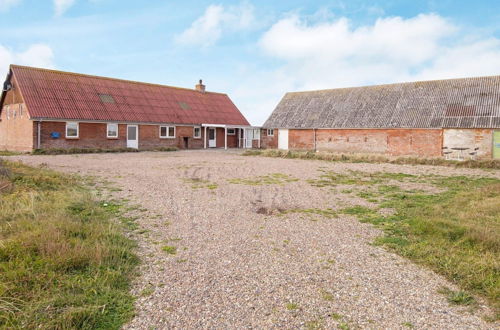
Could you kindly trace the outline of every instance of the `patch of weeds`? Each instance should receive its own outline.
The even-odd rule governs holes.
[[[345,330],[349,330],[350,328],[349,324],[345,322],[342,322],[338,325],[338,329]]]
[[[455,291],[445,287],[444,287],[437,291],[442,294],[446,295],[448,302],[452,304],[459,305],[471,305],[476,303],[475,299],[468,293],[464,291]]]
[[[290,302],[286,304],[286,309],[290,311],[294,311],[299,309],[299,305],[296,303]]]
[[[323,321],[320,319],[317,320],[315,320],[307,321],[305,324],[305,328],[309,330],[323,329]]]
[[[341,191],[341,193],[346,194],[350,194],[354,191],[351,189],[345,189]]]
[[[338,320],[337,321],[342,319],[343,317],[342,315],[334,312],[330,315],[334,320]]]
[[[177,263],[184,263],[188,261],[188,259],[179,259],[178,258]]]
[[[323,300],[328,301],[333,301],[334,299],[334,295],[329,292],[325,290],[321,290],[320,292]]]
[[[149,285],[149,286],[142,290],[140,294],[141,297],[145,297],[149,296],[153,294],[155,290],[153,286],[151,285]]]
[[[209,180],[205,180],[200,178],[185,178],[184,177],[183,182],[190,184],[191,184],[192,189],[201,189],[206,188],[204,189],[214,190],[218,188],[218,184],[216,183],[210,182]]]
[[[122,224],[129,230],[134,231],[132,230],[137,230],[139,227],[135,221],[139,218],[135,217],[132,217],[122,216],[119,218]]]
[[[406,322],[402,323],[402,327],[403,326],[407,328],[413,329],[416,327],[410,322]]]
[[[350,215],[365,215],[374,213],[375,212],[371,209],[363,206],[356,205],[358,206],[349,207],[342,210],[341,211],[342,213]]]
[[[289,175],[280,173],[273,173],[264,176],[260,176],[253,178],[235,178],[226,180],[230,183],[235,184],[249,185],[251,186],[266,185],[270,185],[275,184],[282,185],[287,183],[299,181],[300,180]]]
[[[173,246],[170,246],[166,245],[162,247],[162,251],[163,251],[170,255],[175,255],[177,252],[177,247]]]

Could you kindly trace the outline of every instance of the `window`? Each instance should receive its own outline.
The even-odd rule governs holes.
[[[107,125],[107,138],[117,138],[118,136],[118,124],[114,123],[110,123],[108,124]]]
[[[160,126],[160,138],[175,138],[175,127],[173,126]]]
[[[233,128],[228,128],[227,130],[227,134],[230,135],[235,135],[235,131],[237,131]]]
[[[79,123],[75,122],[66,122],[66,138],[78,138],[79,136]]]
[[[267,136],[274,136],[274,129],[267,129]]]
[[[201,138],[201,127],[194,127],[193,136],[195,138]]]

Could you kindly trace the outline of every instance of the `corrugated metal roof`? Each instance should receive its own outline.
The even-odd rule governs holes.
[[[36,68],[15,65],[11,65],[11,71],[18,84],[30,114],[31,118],[43,118],[73,120],[136,122],[190,124],[212,124],[249,125],[248,122],[226,94],[207,92],[203,93],[196,90],[137,82]]]
[[[263,127],[278,128],[444,128],[500,128],[500,76],[484,77],[416,82],[302,92],[287,93],[265,123]]]

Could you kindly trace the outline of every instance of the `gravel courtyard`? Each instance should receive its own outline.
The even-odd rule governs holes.
[[[354,216],[330,217],[328,212],[355,205],[369,206],[369,202],[341,187],[334,190],[311,185],[308,180],[317,179],[324,169],[346,174],[350,171],[420,174],[500,176],[498,172],[425,166],[408,166],[384,164],[354,164],[242,156],[236,151],[181,151],[168,153],[140,153],[13,157],[31,165],[44,165],[60,171],[96,176],[111,182],[113,197],[130,199],[130,205],[140,204],[138,226],[133,235],[139,242],[139,254],[143,261],[134,289],[137,296],[137,315],[126,327],[131,329],[200,328],[392,328],[486,329],[494,326],[481,320],[480,312],[470,313],[467,308],[450,305],[445,296],[437,292],[443,287],[456,288],[440,276],[371,243],[381,232],[369,224],[360,223]],[[433,189],[417,183],[406,183],[422,190]],[[326,210],[321,214],[306,211],[311,209]]]

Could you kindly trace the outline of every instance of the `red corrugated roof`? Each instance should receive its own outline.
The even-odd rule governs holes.
[[[87,120],[156,123],[203,124],[249,125],[248,122],[226,94],[207,92],[203,93],[196,90],[102,77],[21,66],[11,65],[11,70],[17,82],[31,117],[36,118],[75,120]],[[114,99],[114,103],[103,102],[99,94],[109,95]]]

